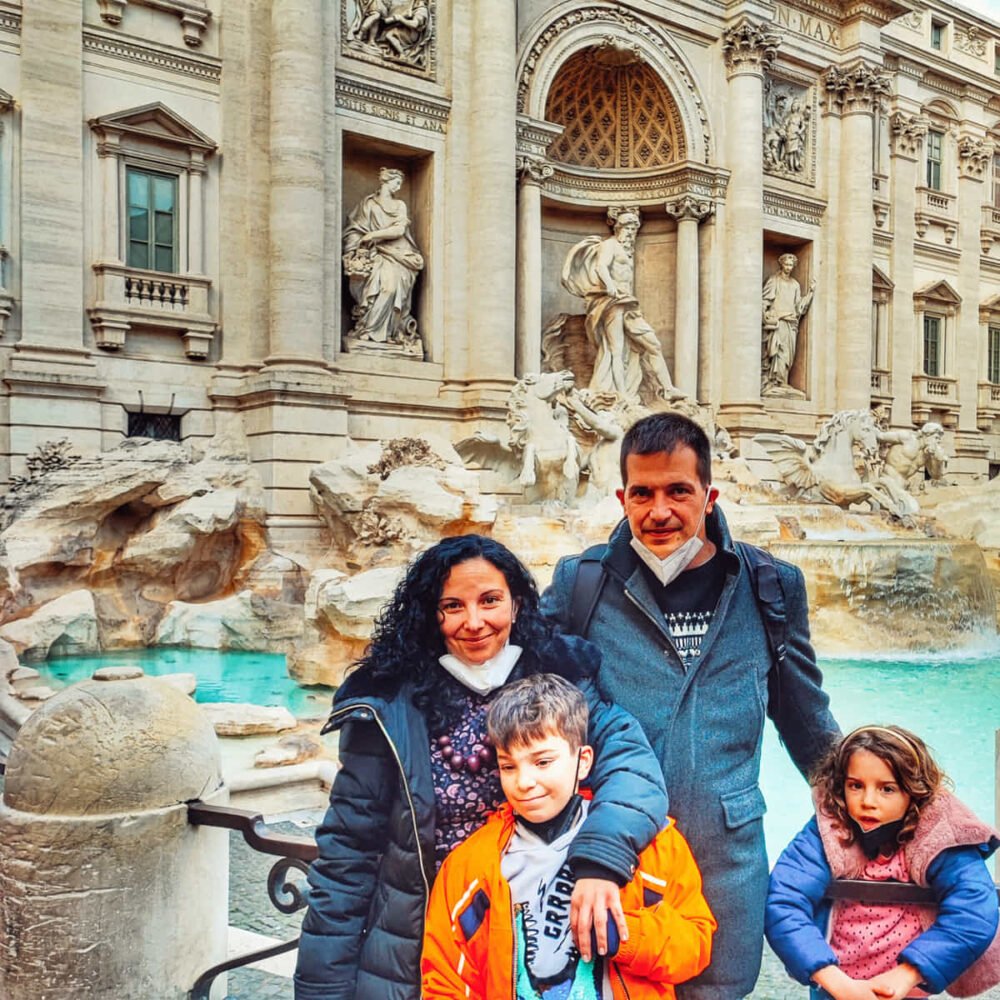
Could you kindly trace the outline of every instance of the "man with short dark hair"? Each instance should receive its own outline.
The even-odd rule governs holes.
[[[676,413],[658,413],[638,421],[624,436],[621,453],[623,488],[617,492],[626,514],[605,546],[559,561],[542,607],[566,628],[579,631],[600,647],[603,655],[597,683],[604,697],[631,712],[640,721],[664,770],[672,813],[703,871],[705,895],[719,922],[709,969],[677,990],[683,1000],[737,1000],[751,993],[759,971],[768,873],[762,822],[765,806],[758,784],[764,715],[771,716],[796,766],[805,775],[838,733],[809,640],[808,609],[803,577],[799,568],[733,542],[711,483],[711,447],[700,426]],[[777,664],[756,576],[761,561],[774,567],[784,606],[784,648]],[[575,586],[581,565],[600,561],[600,574],[588,574],[590,594]]]

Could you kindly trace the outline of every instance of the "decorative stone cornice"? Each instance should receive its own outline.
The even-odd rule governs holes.
[[[336,92],[336,106],[338,110],[348,110],[442,134],[446,133],[450,110],[450,100],[403,90],[397,85],[386,86],[372,80],[352,77],[338,71],[335,82]]]
[[[893,0],[845,0],[842,16],[845,21],[853,20],[861,18],[882,27],[902,14],[908,13],[908,7]]]
[[[562,133],[563,126],[540,120],[518,113],[516,127],[516,147],[517,155],[538,159],[545,159],[548,148]]]
[[[633,205],[665,203],[688,195],[717,204],[724,201],[730,173],[727,169],[686,161],[667,168],[650,172],[631,171],[627,173],[604,171],[593,169],[568,169],[556,164],[554,175],[547,181],[545,189],[548,196],[568,203],[590,205],[596,203]]]
[[[882,100],[890,94],[890,78],[878,68],[862,61],[849,66],[831,66],[823,76],[828,99],[828,111],[841,114],[871,114],[878,108]]]
[[[20,34],[21,24],[21,15],[19,10],[5,9],[0,9],[0,31],[8,32],[14,34]]]
[[[987,167],[991,161],[995,150],[994,142],[970,135],[962,135],[958,141],[959,169],[961,177],[969,178],[975,180],[982,180]]]
[[[909,115],[896,110],[889,118],[892,155],[916,160],[923,140],[928,130],[929,122],[926,117],[918,115]]]
[[[689,194],[685,194],[679,198],[665,202],[665,212],[679,222],[686,220],[693,220],[699,223],[714,212],[714,204],[710,201]]]
[[[554,167],[543,159],[519,154],[516,159],[516,168],[521,184],[532,184],[541,186],[554,174]]]
[[[825,212],[826,204],[818,200],[791,194],[784,191],[777,191],[765,188],[763,195],[763,208],[765,216],[797,222],[818,227]]]
[[[166,12],[179,17],[184,43],[193,48],[200,47],[212,13],[205,5],[204,0],[98,0],[100,16],[104,22],[116,27],[122,23],[128,5],[142,5]]]
[[[86,52],[102,56],[108,56],[130,62],[155,66],[159,69],[216,83],[221,80],[222,61],[215,57],[187,55],[181,51],[142,45],[111,35],[85,30],[83,34],[83,47]]]
[[[769,25],[753,21],[747,17],[743,17],[733,25],[724,30],[722,49],[729,77],[744,74],[760,74],[773,63],[782,37],[770,29]]]

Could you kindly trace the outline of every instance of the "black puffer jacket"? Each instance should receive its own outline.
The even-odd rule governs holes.
[[[434,798],[427,729],[423,716],[413,705],[407,684],[390,697],[371,689],[363,673],[353,674],[338,690],[327,730],[340,728],[340,768],[331,791],[330,807],[317,835],[319,858],[310,868],[310,905],[304,920],[295,979],[296,1000],[419,1000],[419,963],[427,898],[434,875]],[[591,713],[589,739],[596,752],[589,783],[595,792],[590,815],[571,846],[570,861],[593,861],[615,872],[623,884],[631,877],[638,855],[665,822],[667,803],[660,767],[637,723],[630,715],[599,700],[592,680],[601,661],[595,646],[575,637],[556,636],[538,656],[523,655],[511,678],[539,671],[556,672],[577,684],[587,695]]]

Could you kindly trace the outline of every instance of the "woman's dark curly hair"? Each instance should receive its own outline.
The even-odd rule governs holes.
[[[820,809],[835,819],[842,830],[840,836],[845,845],[855,841],[855,831],[845,803],[845,786],[851,757],[857,751],[866,749],[888,765],[901,790],[911,797],[897,841],[902,844],[912,839],[921,811],[942,786],[950,785],[950,781],[934,760],[927,746],[918,736],[899,726],[867,725],[854,730],[833,746],[812,772],[811,783],[817,789]]]
[[[445,580],[455,565],[481,557],[499,570],[506,580],[517,612],[509,640],[524,650],[517,666],[516,676],[535,672],[538,651],[551,637],[554,629],[540,614],[538,589],[529,571],[504,545],[489,537],[471,534],[445,538],[413,560],[388,603],[382,608],[375,623],[370,644],[355,666],[372,684],[382,688],[390,697],[405,678],[414,681],[414,703],[427,719],[432,734],[456,723],[466,690],[440,667],[437,659],[446,651],[439,622],[438,603]]]

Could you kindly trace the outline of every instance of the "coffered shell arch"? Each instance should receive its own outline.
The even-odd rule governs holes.
[[[672,102],[671,133],[677,159],[686,164],[712,164],[714,156],[714,143],[704,100],[696,75],[670,36],[655,24],[637,18],[631,11],[612,3],[594,3],[581,6],[577,0],[569,0],[546,13],[527,33],[518,68],[518,110],[523,120],[544,122],[551,90],[560,73],[574,58],[589,49],[607,53],[610,60],[619,52],[622,58],[643,66],[642,72],[655,74]],[[647,175],[648,184],[639,184],[644,187],[658,187],[655,176],[680,168],[680,161],[668,168],[657,162],[647,169],[632,168],[628,173]],[[559,167],[574,171],[572,164],[560,163]],[[626,171],[615,171],[620,180]]]

